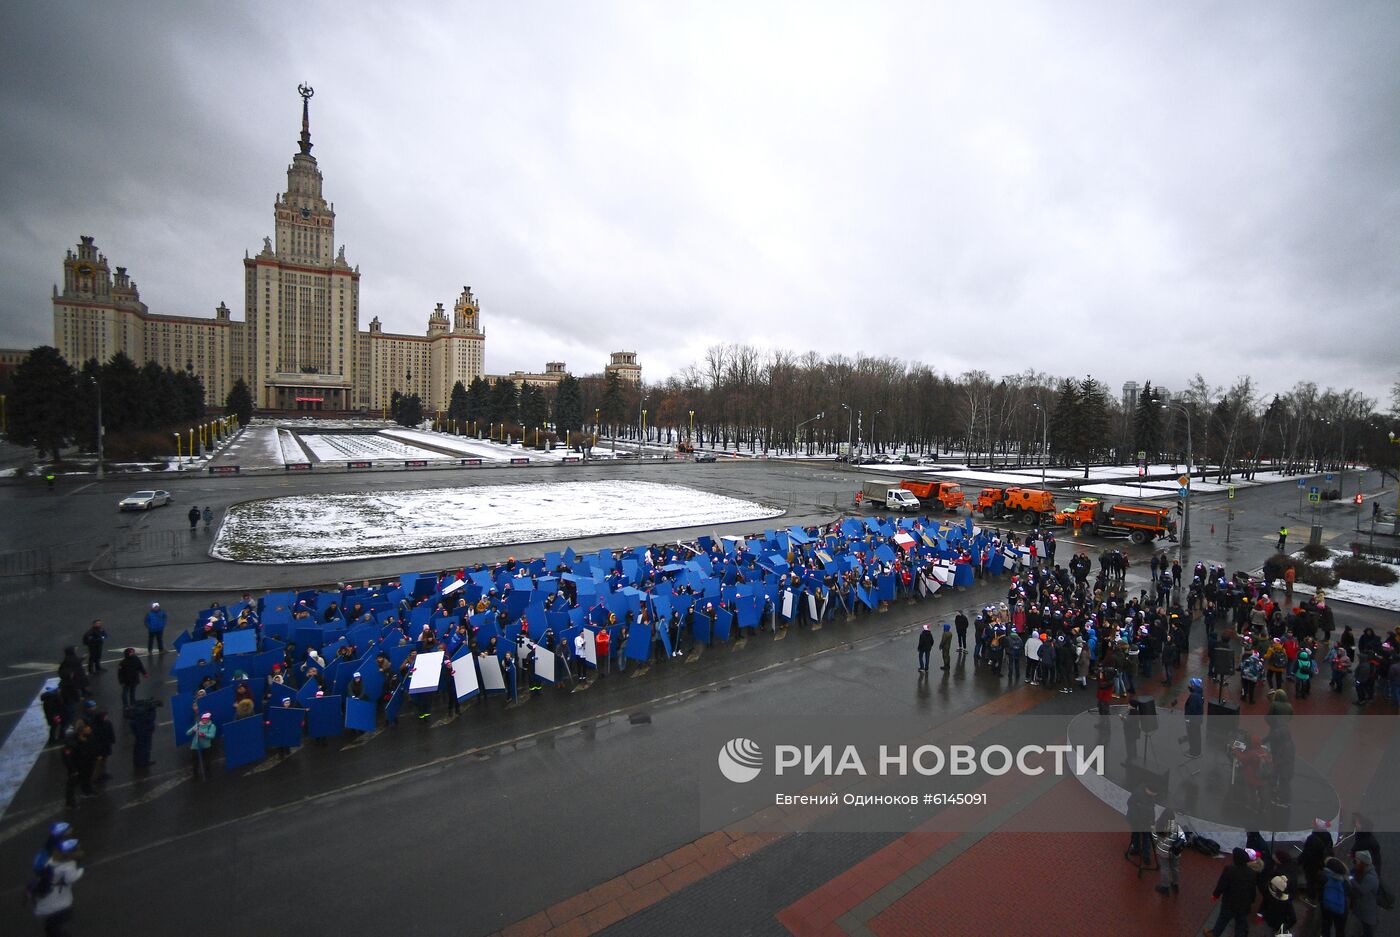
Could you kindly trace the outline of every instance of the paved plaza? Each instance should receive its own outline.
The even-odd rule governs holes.
[[[702,817],[692,740],[723,720],[799,715],[918,719],[951,741],[975,736],[988,719],[1073,714],[1092,706],[1092,692],[1060,694],[995,677],[966,658],[922,681],[915,672],[915,632],[1006,597],[1006,578],[812,629],[765,633],[679,661],[661,659],[570,693],[550,689],[513,707],[470,701],[461,711],[301,747],[291,756],[228,771],[216,762],[209,783],[193,782],[186,752],[172,746],[164,709],[151,771],[134,776],[123,731],[105,792],[65,810],[63,767],[53,745],[22,763],[13,744],[60,652],[98,617],[110,632],[108,672],[94,677],[99,704],[120,713],[114,661],[126,645],[146,649],[142,616],[153,600],[167,608],[173,634],[215,601],[233,602],[241,593],[347,583],[536,556],[571,545],[577,552],[828,523],[845,514],[861,473],[829,465],[749,460],[718,463],[422,470],[364,475],[160,476],[175,504],[143,514],[117,514],[116,501],[146,480],[65,478],[52,493],[33,480],[0,482],[0,549],[12,564],[0,587],[0,727],[12,797],[0,822],[0,932],[26,933],[35,926],[19,903],[25,870],[49,823],[67,818],[78,828],[88,860],[74,931],[106,934],[131,925],[152,936],[240,931],[339,934],[396,930],[428,935],[754,935],[1079,934],[1114,926],[1151,937],[1194,934],[1209,918],[1220,861],[1187,854],[1180,894],[1164,898],[1122,857],[1128,834],[1012,831],[1024,810],[1107,811],[1074,779],[994,779],[983,788],[995,810],[972,830],[948,829],[938,818],[901,832],[849,832],[817,819],[807,830],[763,831],[743,817],[718,830]],[[214,533],[187,529],[185,510],[209,504],[218,519],[236,502],[277,495],[616,479],[661,482],[760,503],[785,513],[770,520],[309,565],[244,565],[211,558]],[[1189,560],[1253,571],[1270,552],[1280,523],[1307,530],[1291,485],[1266,486],[1196,497]],[[1337,791],[1344,805],[1361,801],[1368,779],[1395,775],[1397,751],[1326,747],[1298,753],[1329,767],[1356,765],[1357,789]],[[1299,713],[1376,722],[1376,739],[1386,738],[1395,713],[1386,705],[1359,712],[1323,682]],[[1179,707],[1186,678],[1205,675],[1202,624],[1194,621],[1190,657],[1173,686],[1142,682],[1164,711]],[[1389,631],[1396,614],[1338,602],[1336,625]],[[1353,535],[1350,503],[1322,505],[1324,538],[1343,548]],[[171,654],[146,660],[152,676],[143,692],[169,700]],[[1128,586],[1146,588],[1148,548],[1119,543],[1134,559]],[[1349,490],[1386,498],[1378,475],[1350,475]],[[1400,856],[1398,837],[1383,834],[1387,855]],[[1078,544],[1065,532],[1062,558]],[[1092,556],[1105,542],[1084,539]]]

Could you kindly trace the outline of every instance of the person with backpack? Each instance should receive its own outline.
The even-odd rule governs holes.
[[[1315,671],[1315,666],[1310,653],[1307,649],[1301,649],[1294,665],[1295,699],[1305,699],[1309,696],[1312,677]]]
[[[1319,904],[1320,918],[1320,937],[1345,937],[1350,904],[1347,887],[1348,874],[1344,862],[1334,857],[1328,857],[1325,862],[1323,870],[1323,882]]]
[[[1269,689],[1279,689],[1283,687],[1285,673],[1289,665],[1289,660],[1287,652],[1279,638],[1274,638],[1265,656],[1265,667]]]
[[[45,935],[56,937],[67,933],[67,926],[72,917],[73,897],[73,885],[82,878],[84,871],[78,863],[80,856],[78,851],[79,841],[73,837],[60,842],[54,855],[50,856],[43,866],[34,876],[28,888],[28,896],[32,904],[34,915],[44,922]]]

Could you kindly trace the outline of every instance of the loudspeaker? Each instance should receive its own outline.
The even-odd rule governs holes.
[[[1130,701],[1131,710],[1130,717],[1135,717],[1139,719],[1139,727],[1142,732],[1151,733],[1156,731],[1158,727],[1155,698],[1144,696],[1135,698]]]
[[[1238,728],[1240,712],[1239,707],[1215,702],[1207,702],[1206,728],[1209,733],[1233,737]]]
[[[1140,785],[1145,785],[1155,792],[1157,802],[1164,802],[1168,792],[1170,771],[1153,771],[1136,762],[1127,762],[1126,767],[1126,777],[1129,790],[1137,790]]]
[[[1235,673],[1235,656],[1232,648],[1226,647],[1217,647],[1212,652],[1212,670],[1216,676],[1229,676]]]

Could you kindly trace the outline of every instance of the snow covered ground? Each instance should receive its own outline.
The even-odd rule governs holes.
[[[1177,496],[1175,487],[1169,491],[1151,488],[1144,485],[1141,489],[1137,485],[1115,484],[1093,484],[1077,489],[1087,495],[1099,495],[1112,497],[1150,500]]]
[[[284,463],[283,454],[276,426],[254,423],[241,431],[230,443],[223,455],[243,465],[252,466],[279,466]],[[297,458],[292,461],[305,461],[299,452]]]
[[[288,430],[276,429],[281,459],[282,462],[293,463],[307,462],[307,455],[298,444],[294,434]]]
[[[1322,590],[1325,594],[1326,598],[1349,602],[1392,611],[1400,611],[1400,581],[1384,586],[1356,582],[1343,579],[1335,586]],[[1330,567],[1335,558],[1349,555],[1347,552],[1334,550],[1330,559],[1319,562],[1315,565]],[[1295,587],[1295,591],[1305,594],[1312,594],[1315,590],[1299,582]],[[1281,579],[1278,584],[1282,586]]]
[[[461,457],[478,458],[488,461],[507,462],[512,458],[528,457],[533,461],[559,461],[566,455],[576,454],[562,449],[543,451],[515,446],[509,447],[477,439],[429,431],[400,428],[380,433],[384,437],[398,440],[411,444],[425,444],[456,453]]]
[[[779,515],[782,510],[678,485],[621,480],[551,483],[296,496],[246,502],[229,509],[211,554],[223,559],[260,563],[312,563],[335,559],[355,559],[599,535],[763,519]]]
[[[320,462],[339,462],[363,460],[445,460],[452,457],[410,445],[382,434],[302,434],[298,436],[303,444]]]

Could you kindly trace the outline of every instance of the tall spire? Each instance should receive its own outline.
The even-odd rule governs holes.
[[[309,156],[312,148],[309,129],[309,100],[314,94],[314,89],[307,84],[303,83],[298,86],[298,92],[303,100],[303,107],[302,126],[299,144],[301,154]]]

